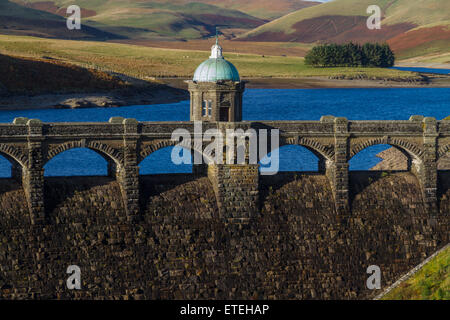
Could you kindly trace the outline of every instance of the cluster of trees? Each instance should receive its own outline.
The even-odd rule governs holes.
[[[395,60],[395,56],[388,44],[380,44],[366,43],[362,45],[352,43],[342,44],[343,45],[333,44],[327,44],[316,46],[309,52],[305,58],[305,64],[318,67],[393,67]]]

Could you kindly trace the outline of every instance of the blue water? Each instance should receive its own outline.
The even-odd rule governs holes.
[[[405,71],[420,72],[427,73],[446,74],[450,74],[450,69],[444,69],[426,68],[408,67],[394,67],[391,69],[395,69]]]
[[[442,119],[450,114],[450,88],[378,88],[376,89],[247,89],[244,98],[244,120],[319,120],[322,115],[331,115],[345,117],[351,120],[407,120],[412,115],[422,115]],[[0,122],[12,122],[15,117],[38,118],[45,122],[106,121],[111,117],[118,116],[137,119],[141,121],[189,121],[189,101],[183,101],[178,103],[146,106],[133,106],[117,108],[25,110],[21,111],[0,111]],[[90,175],[106,175],[106,161],[94,152],[86,149],[72,149],[57,156],[45,166],[45,176]],[[317,158],[307,150],[299,146],[285,146],[280,149],[280,171],[306,171],[317,170]],[[171,147],[154,152],[140,164],[142,174],[173,172],[191,172],[191,166],[176,166],[170,162]],[[350,170],[368,170],[380,161],[375,155],[389,147],[381,145],[369,148],[356,155],[350,162]],[[10,176],[10,163],[0,157],[0,177]]]

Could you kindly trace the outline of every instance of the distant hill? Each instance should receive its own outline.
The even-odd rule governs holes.
[[[80,30],[75,30],[71,31],[66,28],[66,19],[55,14],[38,10],[32,8],[28,8],[13,2],[5,0],[0,0],[0,33],[14,35],[28,35],[41,37],[75,39],[119,39],[123,37],[89,26],[85,26]]]
[[[317,5],[321,2],[298,0],[222,0],[158,0],[164,2],[199,2],[211,4],[222,7],[237,10],[262,19],[271,20],[275,19],[297,10]]]
[[[293,12],[248,32],[240,36],[241,40],[264,41],[290,41],[306,43],[325,42],[345,42],[388,41],[400,55],[409,56],[420,55],[435,52],[448,52],[450,47],[450,1],[444,0],[413,1],[407,0],[335,0],[330,2]],[[370,15],[366,13],[368,5],[379,5],[382,10],[382,30],[369,30],[366,26],[367,17]]]
[[[94,27],[110,33],[133,39],[172,39],[182,40],[203,38],[213,35],[217,26],[224,30],[231,29],[238,32],[252,29],[265,23],[269,17],[277,17],[299,8],[313,5],[316,3],[297,0],[283,0],[279,3],[266,0],[235,1],[231,0],[198,0],[194,1],[186,0],[131,0],[127,1],[117,0],[74,1],[70,0],[41,1],[37,0],[11,0],[17,4],[34,10],[38,10],[65,17],[66,8],[70,5],[77,4],[82,8],[83,25]],[[246,12],[261,12],[257,17]]]

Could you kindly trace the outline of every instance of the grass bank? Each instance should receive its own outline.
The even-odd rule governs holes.
[[[450,247],[441,252],[413,276],[401,284],[383,297],[383,300],[450,300]]]
[[[0,53],[38,58],[45,56],[71,63],[106,71],[112,71],[143,79],[166,77],[191,77],[199,64],[209,57],[209,52],[203,51],[166,49],[146,47],[124,44],[87,41],[78,41],[45,39],[30,37],[0,35]],[[278,78],[325,77],[332,79],[385,80],[414,82],[423,80],[421,76],[416,73],[388,69],[374,68],[314,68],[304,65],[304,58],[287,56],[266,56],[250,54],[228,53],[224,47],[226,58],[235,64],[243,78],[263,78],[267,77]]]

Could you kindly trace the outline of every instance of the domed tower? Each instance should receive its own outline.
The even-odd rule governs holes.
[[[216,36],[216,43],[212,46],[210,58],[202,63],[196,70],[192,81],[187,81],[189,88],[191,98],[190,109],[190,117],[191,121],[218,121],[233,122],[242,121],[242,98],[245,87],[245,83],[241,81],[237,70],[233,64],[224,59],[222,53],[222,49],[218,42],[218,38]]]

